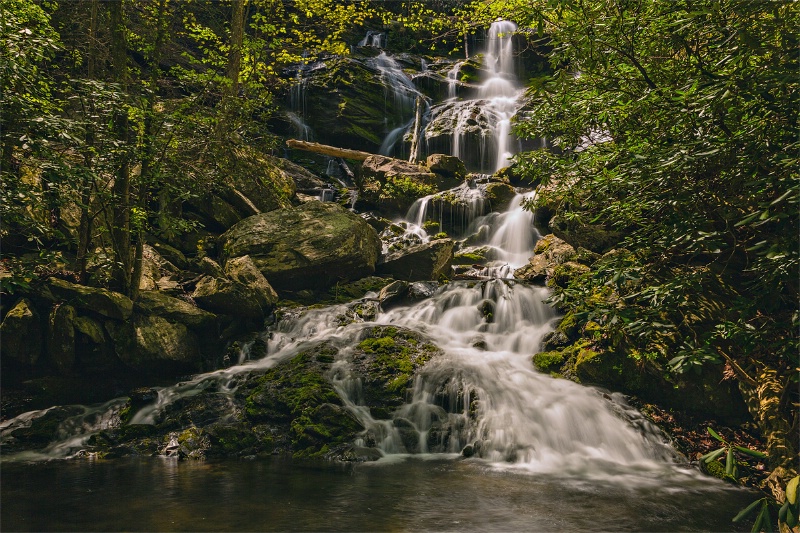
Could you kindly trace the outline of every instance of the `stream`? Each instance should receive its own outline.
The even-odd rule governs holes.
[[[562,479],[496,470],[482,463],[425,458],[349,466],[301,463],[279,460],[183,462],[159,457],[108,461],[80,460],[29,465],[3,464],[2,503],[0,517],[4,531],[342,531],[703,531],[733,531],[730,517],[753,497],[747,492],[729,488],[723,484],[689,476],[644,487],[612,483],[590,483],[580,479]]]

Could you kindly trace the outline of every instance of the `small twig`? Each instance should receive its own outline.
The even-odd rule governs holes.
[[[721,348],[717,347],[718,352],[728,363],[732,368],[739,379],[740,379],[749,385],[756,387],[758,384],[756,380],[749,376],[745,370],[729,356],[723,352]]]

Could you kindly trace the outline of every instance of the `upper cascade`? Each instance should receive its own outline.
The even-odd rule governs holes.
[[[509,164],[510,158],[519,151],[519,142],[511,132],[511,120],[519,108],[519,99],[523,92],[516,76],[513,36],[518,26],[511,21],[496,21],[491,26],[487,35],[487,44],[483,59],[483,66],[486,73],[474,97],[460,100],[456,96],[456,82],[463,62],[457,62],[447,74],[449,99],[431,109],[431,116],[424,133],[428,152],[443,151],[460,158],[474,170],[491,173]]]

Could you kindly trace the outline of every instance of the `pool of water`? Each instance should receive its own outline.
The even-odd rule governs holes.
[[[180,462],[164,458],[136,458],[104,461],[84,459],[30,464],[2,463],[0,527],[5,531],[485,531],[734,531],[731,516],[755,498],[751,493],[685,471],[650,483],[629,483],[625,479],[600,481],[504,470],[477,460],[397,457],[390,462],[352,465],[299,463],[278,459]]]

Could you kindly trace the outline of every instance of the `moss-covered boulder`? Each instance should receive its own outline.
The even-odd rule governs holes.
[[[153,315],[186,325],[189,329],[200,330],[214,329],[217,317],[212,313],[201,309],[184,300],[170,296],[158,291],[142,291],[134,305],[135,310],[139,313],[145,315]]]
[[[545,282],[549,277],[553,276],[555,268],[559,265],[574,260],[577,256],[575,248],[552,234],[548,234],[537,242],[533,251],[533,255],[530,259],[528,264],[518,269],[514,273],[514,278],[532,282]]]
[[[328,452],[331,446],[351,441],[363,427],[350,413],[343,408],[343,404],[328,378],[336,351],[325,345],[321,345],[298,354],[288,361],[243,384],[236,395],[244,398],[245,415],[249,421],[265,423],[288,430],[295,455],[304,456],[321,455]]]
[[[377,272],[382,275],[408,281],[417,281],[438,280],[442,277],[450,278],[453,258],[453,252],[454,242],[450,239],[439,239],[425,243],[409,246],[396,252],[389,253],[383,262],[377,265]]]
[[[498,211],[502,212],[507,210],[512,201],[517,194],[516,190],[509,184],[500,182],[491,182],[486,185],[485,195],[491,211]]]
[[[0,327],[0,333],[2,340],[0,347],[2,354],[0,358],[4,367],[9,365],[29,368],[37,363],[42,352],[43,330],[40,317],[32,301],[26,298],[21,298],[6,314]]]
[[[467,174],[467,170],[463,162],[458,158],[454,156],[442,154],[431,154],[426,158],[425,165],[430,171],[443,176],[459,180],[464,179]]]
[[[133,310],[133,302],[127,297],[122,294],[104,289],[75,284],[52,277],[48,282],[48,287],[55,298],[72,306],[79,310],[98,314],[116,320],[124,320],[130,317]]]
[[[204,361],[197,335],[183,324],[158,316],[151,316],[134,313],[129,321],[122,323],[107,321],[105,326],[114,342],[115,351],[118,357],[126,366],[143,374],[152,375],[178,375],[182,373],[200,371],[204,369]]]
[[[409,330],[392,326],[378,326],[365,331],[365,336],[354,350],[352,357],[354,372],[361,378],[363,385],[364,404],[369,407],[373,417],[379,419],[388,419],[395,410],[405,402],[409,388],[416,373],[433,357],[441,353],[438,349],[418,334]]]
[[[297,208],[278,210],[244,219],[219,238],[225,261],[248,255],[270,284],[278,290],[295,290],[314,287],[329,287],[337,282],[358,279],[373,273],[382,246],[375,230],[360,217],[333,203],[309,202]]]

